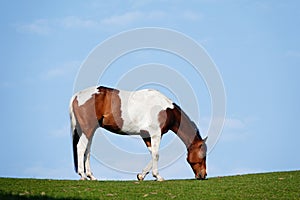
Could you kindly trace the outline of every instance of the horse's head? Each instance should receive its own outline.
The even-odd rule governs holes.
[[[196,179],[200,180],[204,180],[205,179],[207,175],[206,170],[206,159],[207,147],[205,143],[207,139],[207,137],[203,140],[201,140],[193,143],[188,149],[188,153],[187,160],[193,170]]]

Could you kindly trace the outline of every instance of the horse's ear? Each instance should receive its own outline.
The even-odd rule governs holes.
[[[208,136],[207,136],[202,140],[206,143]]]

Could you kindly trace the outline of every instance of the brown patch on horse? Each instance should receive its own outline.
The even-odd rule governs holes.
[[[188,162],[191,166],[195,174],[196,179],[205,179],[207,175],[206,170],[206,155],[207,147],[205,143],[205,140],[194,140],[194,141],[188,149],[188,153],[187,160]]]
[[[123,125],[123,120],[121,117],[121,100],[119,96],[119,90],[104,87],[100,86],[102,87],[98,87],[99,93],[95,94],[95,109],[97,118],[100,126],[112,132],[119,132],[121,129]]]
[[[98,126],[98,123],[95,111],[95,107],[94,94],[90,99],[86,101],[83,105],[79,106],[78,103],[77,97],[76,96],[73,102],[73,110],[77,120],[80,125],[80,129],[86,136],[89,140],[91,138],[95,130]]]
[[[161,134],[163,134],[167,132],[169,131],[167,130],[171,130],[174,123],[175,116],[173,115],[173,111],[172,111],[173,109],[168,108],[165,110],[160,111],[158,115],[158,119],[161,131]]]
[[[98,87],[99,92],[92,95],[90,99],[87,100],[84,104],[79,106],[77,98],[76,96],[73,102],[73,110],[81,130],[86,136],[89,140],[92,137],[96,129],[100,126],[110,131],[115,132],[119,132],[121,129],[123,124],[123,120],[121,117],[121,100],[118,95],[120,91],[104,87]]]
[[[147,147],[151,147],[151,140],[149,132],[145,130],[141,130],[140,133],[140,135],[142,138]]]

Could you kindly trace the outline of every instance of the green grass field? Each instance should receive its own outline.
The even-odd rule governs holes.
[[[139,182],[135,181],[80,181],[58,180],[24,179],[0,178],[0,199],[91,199],[300,199],[300,171],[292,171],[290,172],[282,172],[223,177],[211,178],[205,181],[191,180],[170,180],[162,182],[150,181]]]

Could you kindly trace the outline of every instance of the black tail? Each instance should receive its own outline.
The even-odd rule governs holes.
[[[74,164],[74,168],[76,173],[78,173],[78,158],[77,149],[77,145],[79,141],[79,136],[76,128],[74,129],[73,138],[73,150]]]

